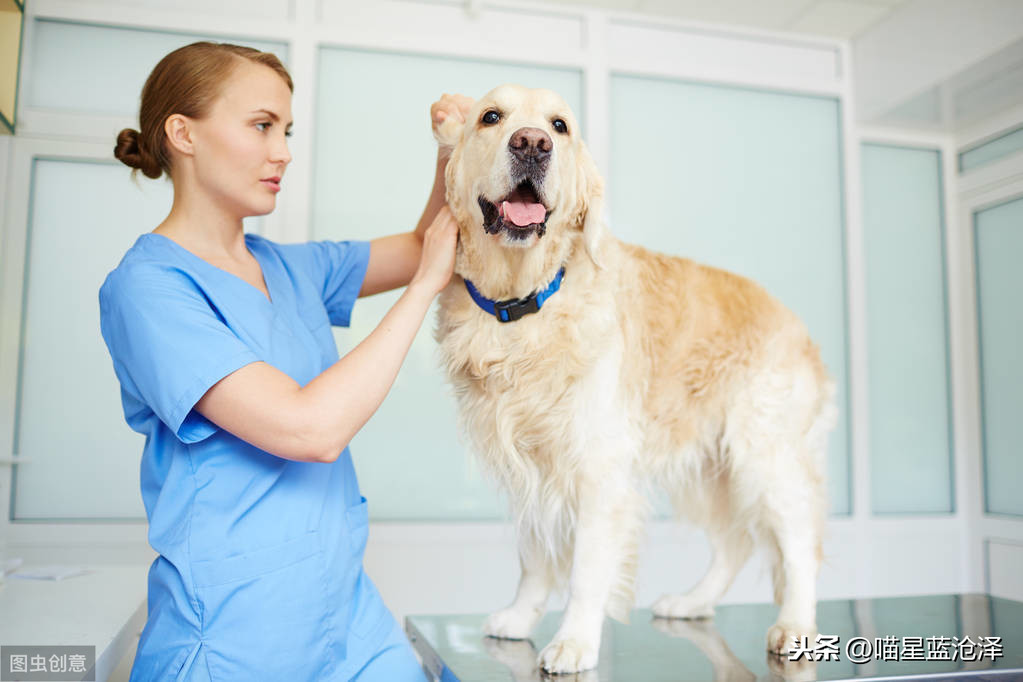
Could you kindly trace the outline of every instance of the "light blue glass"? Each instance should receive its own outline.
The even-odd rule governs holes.
[[[33,165],[30,227],[28,237],[16,421],[15,451],[32,462],[15,467],[14,516],[18,519],[146,518],[139,491],[139,467],[144,438],[125,425],[116,377],[99,329],[98,288],[139,234],[155,227],[171,208],[171,185],[165,182],[130,182],[130,169],[120,164],[38,160]]]
[[[1023,128],[1019,128],[986,143],[959,154],[959,172],[965,172],[1023,150]]]
[[[839,422],[829,441],[828,470],[831,511],[847,515],[851,510],[848,449],[846,318],[844,279],[841,135],[838,100],[615,74],[611,84],[611,174],[609,180],[612,231],[623,240],[735,272],[759,282],[804,320],[838,386]]]
[[[982,395],[985,493],[985,510],[990,513],[1023,516],[1023,495],[1019,492],[1023,478],[1023,359],[1019,356],[1023,335],[1023,306],[1020,301],[1023,282],[1023,197],[975,213],[975,244]]]
[[[436,144],[431,136],[429,106],[443,93],[462,93],[477,98],[502,83],[515,82],[532,87],[545,87],[559,92],[582,119],[582,74],[579,70],[528,67],[509,64],[323,47],[319,54],[313,212],[313,236],[318,239],[370,239],[413,229],[429,195],[435,167]],[[505,516],[506,504],[495,493],[496,487],[483,477],[461,435],[453,396],[440,365],[432,332],[434,315],[432,311],[419,333],[385,403],[352,441],[353,458],[374,519],[495,519]],[[367,336],[397,299],[398,291],[359,300],[349,329],[335,331],[342,355]]]
[[[14,452],[32,461],[14,466],[13,513],[16,520],[109,519],[145,519],[139,488],[139,468],[144,438],[130,429],[124,420],[118,383],[99,327],[98,288],[140,234],[158,226],[170,209],[172,194],[170,182],[149,180],[140,175],[137,184],[130,179],[131,170],[120,163],[38,159],[33,164],[23,295]],[[246,224],[258,232],[262,219],[253,219]]]
[[[950,392],[946,311],[941,160],[939,151],[870,144],[862,146],[863,212],[867,299],[872,512],[878,513],[936,513],[953,511],[953,482],[950,425]]]
[[[282,43],[210,36],[89,25],[41,19],[35,21],[29,77],[23,82],[24,100],[28,106],[55,110],[109,114],[137,115],[141,90],[149,74],[161,58],[178,47],[201,40],[236,43],[276,54],[283,62],[287,62],[287,46]]]

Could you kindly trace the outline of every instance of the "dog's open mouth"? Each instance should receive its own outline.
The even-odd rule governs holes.
[[[495,204],[482,196],[477,197],[483,214],[485,231],[490,234],[496,234],[504,230],[507,235],[514,239],[525,239],[534,232],[541,238],[545,234],[548,211],[532,182],[528,179],[523,179],[510,193]]]

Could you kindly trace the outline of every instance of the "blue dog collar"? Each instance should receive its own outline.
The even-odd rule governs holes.
[[[559,289],[565,273],[566,268],[562,267],[552,282],[543,290],[539,292],[535,292],[524,298],[495,301],[484,297],[468,279],[464,280],[468,291],[473,300],[481,309],[494,316],[501,322],[511,322],[517,320],[526,315],[538,312],[545,301]]]

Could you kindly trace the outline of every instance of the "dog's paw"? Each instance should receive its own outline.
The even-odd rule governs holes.
[[[687,595],[664,595],[653,604],[652,609],[654,615],[661,618],[671,618],[692,619],[711,618],[715,614],[713,605],[694,600]]]
[[[539,664],[546,672],[556,674],[573,673],[591,669],[596,667],[598,659],[599,649],[597,645],[577,639],[556,640],[550,644],[540,653]]]
[[[483,626],[483,633],[487,636],[503,639],[520,640],[528,638],[541,614],[533,609],[527,610],[523,609],[507,608],[489,615]]]
[[[810,646],[815,642],[817,634],[815,625],[801,625],[779,622],[770,627],[767,633],[767,651],[786,657],[805,636]]]

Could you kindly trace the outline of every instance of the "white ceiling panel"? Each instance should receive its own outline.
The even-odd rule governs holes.
[[[803,14],[790,24],[787,28],[793,31],[840,38],[850,38],[880,21],[891,12],[891,6],[870,4],[848,0],[825,0],[815,3]]]
[[[881,20],[900,6],[912,0],[547,0],[552,4],[569,5],[574,7],[587,6],[608,10],[634,12],[674,19],[720,24],[775,31],[800,33],[842,39],[852,39],[855,35]]]
[[[808,4],[808,0],[642,0],[637,7],[639,11],[695,21],[741,25],[776,30],[783,30],[793,18],[801,13]]]
[[[618,11],[637,11],[642,0],[547,0],[547,4],[560,5],[570,5],[576,7],[589,7],[607,10]]]

